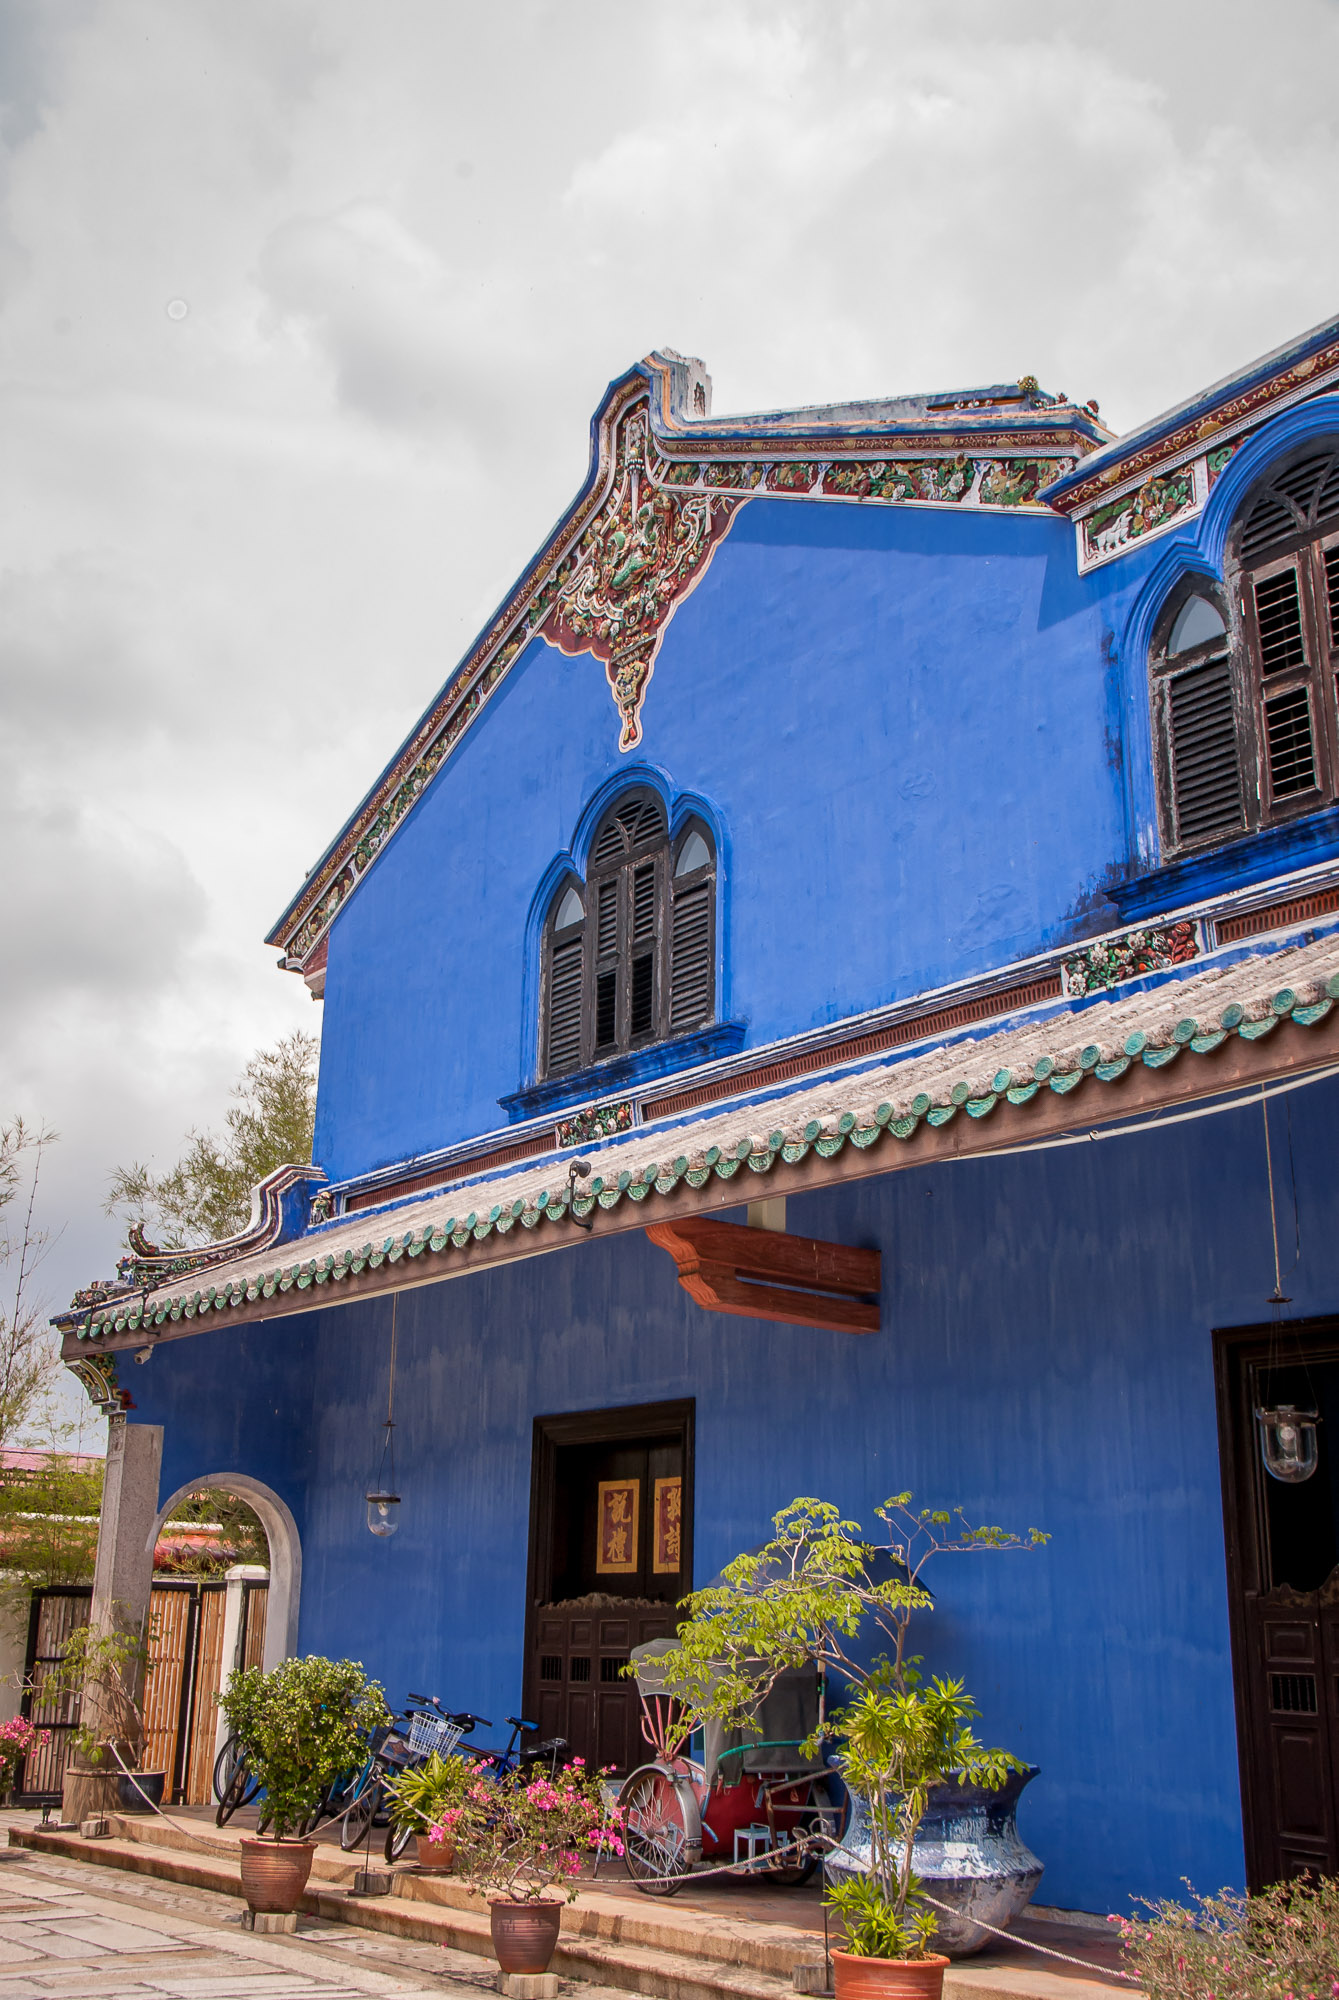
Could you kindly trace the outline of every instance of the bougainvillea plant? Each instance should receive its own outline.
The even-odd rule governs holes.
[[[516,1786],[502,1785],[474,1766],[462,1802],[443,1811],[429,1830],[429,1842],[450,1844],[455,1850],[455,1867],[473,1892],[485,1894],[489,1901],[538,1901],[556,1887],[570,1903],[576,1897],[584,1863],[602,1849],[621,1856],[623,1848],[619,1819],[604,1790],[603,1774],[590,1771],[580,1758],[552,1776],[544,1774]]]
[[[1339,2000],[1339,1878],[1283,1882],[1250,1896],[1224,1889],[1212,1897],[1190,1892],[1187,1905],[1166,1900],[1141,1904],[1144,1915],[1108,1919],[1118,1927],[1126,1965],[1150,2000]]]
[[[49,1731],[39,1730],[24,1717],[16,1717],[0,1724],[0,1795],[8,1791],[18,1766],[33,1750],[49,1741]]]

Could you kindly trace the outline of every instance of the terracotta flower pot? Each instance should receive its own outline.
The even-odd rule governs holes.
[[[856,1955],[833,1950],[835,2000],[941,2000],[944,1976],[950,1962],[946,1956],[935,1954],[919,1960],[889,1960]]]
[[[255,1912],[288,1914],[297,1909],[310,1873],[314,1852],[314,1842],[306,1840],[275,1840],[244,1837],[241,1841],[241,1884],[249,1907]]]
[[[553,1901],[497,1901],[490,1904],[490,1924],[494,1952],[502,1973],[543,1974],[547,1969],[558,1942],[562,1905]]]
[[[418,1866],[423,1870],[448,1873],[453,1869],[455,1854],[454,1845],[448,1841],[433,1842],[426,1834],[418,1834],[416,1838]]]

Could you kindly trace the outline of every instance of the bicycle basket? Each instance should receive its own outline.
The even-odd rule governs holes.
[[[444,1756],[454,1749],[462,1737],[462,1725],[431,1714],[416,1714],[411,1721],[408,1739],[409,1749],[413,1756],[425,1758],[435,1752]]]

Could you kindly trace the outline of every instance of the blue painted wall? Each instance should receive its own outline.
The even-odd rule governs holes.
[[[366,1534],[363,1495],[375,1463],[386,1376],[389,1302],[375,1302],[166,1344],[131,1379],[142,1419],[165,1423],[165,1484],[231,1465],[276,1486],[294,1509],[304,1538],[302,1648],[362,1658],[395,1695],[424,1686],[499,1719],[520,1700],[531,1424],[536,1414],[692,1395],[697,1407],[696,1554],[699,1581],[764,1534],[772,1511],[798,1493],[824,1494],[860,1516],[901,1486],[984,1519],[1054,1533],[1044,1553],[947,1562],[934,1580],[940,1604],[921,1630],[931,1666],[963,1675],[983,1705],[986,1733],[1044,1767],[1022,1810],[1023,1831],[1047,1863],[1043,1901],[1103,1911],[1139,1894],[1241,1880],[1242,1858],[1210,1337],[1213,1326],[1260,1322],[1273,1277],[1258,1106],[1134,1138],[904,1172],[790,1202],[792,1230],[883,1248],[886,1304],[881,1334],[858,1339],[701,1313],[678,1287],[670,1260],[637,1232],[401,1295],[398,1400],[403,1529],[389,1545]],[[1303,1259],[1286,1281],[1299,1315],[1339,1306],[1339,1218],[1331,1160],[1339,1086],[1327,1080],[1290,1097]],[[1287,1157],[1284,1108],[1276,1104],[1276,1162]],[[1283,1237],[1292,1242],[1291,1193],[1285,1179]]]
[[[825,1023],[1006,962],[1102,922],[1100,884],[1123,867],[1125,806],[1116,731],[1119,704],[1095,585],[1076,579],[1071,528],[1062,520],[752,500],[742,511],[703,581],[671,620],[644,704],[641,758],[664,774],[668,791],[700,793],[715,809],[722,836],[724,982],[717,1013],[746,1023],[750,1045]],[[618,722],[601,665],[534,642],[334,924],[330,938],[316,1159],[339,1179],[503,1124],[497,1100],[532,1079],[535,990],[527,974],[527,918],[546,869],[571,843],[586,801],[633,760],[618,754]]]

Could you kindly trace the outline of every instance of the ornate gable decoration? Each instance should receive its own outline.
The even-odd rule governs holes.
[[[656,486],[649,476],[647,462],[648,425],[646,407],[634,407],[619,423],[612,490],[576,546],[536,600],[530,626],[569,655],[588,651],[602,662],[622,721],[619,748],[626,753],[641,741],[641,708],[659,645],[675,605],[698,583],[744,496],[686,492],[676,486]]]
[[[1048,511],[1040,492],[1109,436],[1090,411],[1042,394],[1033,380],[939,400],[923,398],[714,423],[706,418],[707,382],[698,364],[656,353],[613,385],[595,424],[591,473],[585,489],[357,813],[336,838],[266,940],[283,948],[285,969],[303,972],[319,992],[321,943],[334,917],[525,647],[540,637],[569,655],[588,651],[603,665],[620,721],[619,749],[630,752],[642,739],[641,711],[659,647],[675,608],[701,579],[740,507],[756,496],[817,502]]]

